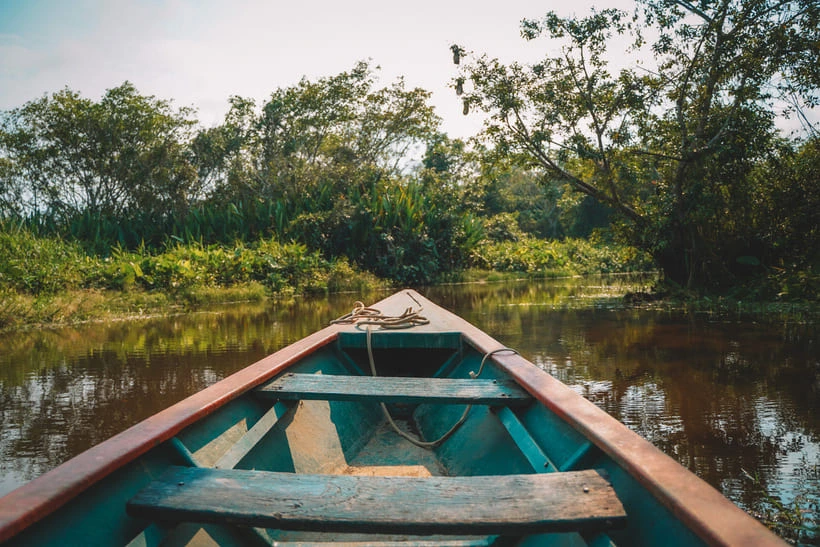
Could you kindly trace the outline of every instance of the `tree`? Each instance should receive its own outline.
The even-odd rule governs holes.
[[[359,62],[349,71],[313,80],[304,79],[292,86],[276,89],[262,105],[235,96],[223,125],[199,132],[193,143],[195,163],[201,175],[207,177],[212,199],[242,204],[244,213],[260,204],[269,205],[277,217],[274,231],[280,238],[296,240],[331,257],[343,255],[379,275],[408,283],[429,282],[460,259],[451,248],[458,231],[451,207],[452,195],[441,189],[450,183],[441,177],[430,177],[425,183],[417,179],[413,159],[442,138],[438,128],[440,121],[428,103],[430,93],[421,89],[408,89],[402,79],[385,86],[378,85],[377,75],[366,62]],[[433,196],[448,198],[438,203]]]
[[[14,165],[8,158],[0,157],[0,219],[22,215],[22,211],[20,206],[22,201],[22,191],[19,184],[14,175]],[[1,141],[3,136],[0,136]]]
[[[757,167],[753,175],[754,220],[753,228],[760,241],[765,242],[764,262],[774,273],[775,290],[787,297],[817,298],[820,293],[820,201],[820,136],[808,140],[795,150],[790,146],[785,146],[765,163]],[[746,266],[760,268],[755,260]]]
[[[386,87],[377,87],[376,75],[367,62],[359,62],[351,70],[312,81],[305,78],[295,85],[275,90],[267,101],[258,107],[253,100],[234,97],[224,125],[201,133],[196,141],[198,165],[209,173],[219,174],[218,166],[231,165],[236,176],[220,175],[222,181],[232,180],[233,190],[244,197],[301,200],[319,188],[336,187],[333,194],[337,196],[359,175],[368,170],[390,175],[402,171],[407,154],[415,147],[424,147],[427,141],[435,137],[440,120],[427,103],[430,93],[421,89],[407,89],[401,79]]]
[[[190,129],[194,123],[189,109],[174,110],[169,102],[141,95],[131,83],[107,90],[99,103],[85,98],[68,88],[4,113],[0,119],[0,156],[4,164],[2,175],[5,187],[14,188],[24,202],[20,208],[24,214],[44,214],[66,219],[81,214],[119,218],[132,214],[158,220],[184,211],[197,179],[188,159],[187,144]]]
[[[200,198],[213,197],[222,198],[239,192],[240,181],[249,179],[250,160],[248,152],[252,126],[255,122],[254,101],[235,96],[229,99],[230,107],[223,124],[214,127],[201,129],[197,132],[191,143],[191,161],[197,170],[199,183]]]
[[[695,4],[681,0],[641,0],[642,12],[631,17],[618,10],[604,10],[583,18],[562,18],[550,12],[541,21],[523,21],[521,34],[528,39],[544,37],[563,43],[560,53],[533,65],[505,64],[486,56],[474,57],[457,76],[473,86],[464,93],[465,106],[488,112],[485,136],[502,152],[519,155],[556,178],[607,206],[620,215],[631,241],[651,252],[669,280],[688,286],[721,283],[737,255],[749,250],[726,244],[732,225],[745,219],[726,222],[745,191],[745,180],[775,138],[776,98],[801,111],[818,105],[818,57],[820,6],[813,0],[723,0]],[[616,36],[630,37],[637,49],[648,26],[658,35],[652,50],[658,65],[646,70],[637,65],[613,75],[608,69],[606,45]],[[641,14],[645,27],[637,26]]]

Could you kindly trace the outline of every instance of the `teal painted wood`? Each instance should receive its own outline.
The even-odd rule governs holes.
[[[219,411],[211,414],[206,419],[198,420],[176,434],[179,439],[192,453],[199,464],[210,465],[232,444],[230,440],[237,431],[241,429],[245,430],[265,412],[270,405],[256,400],[250,397],[238,397],[219,408]],[[215,439],[226,434],[225,442],[214,444]]]
[[[495,537],[487,538],[463,539],[442,539],[424,540],[418,539],[396,540],[392,541],[386,540],[378,540],[344,541],[343,546],[346,547],[489,547],[495,544]],[[276,547],[338,547],[340,542],[306,541],[275,541]]]
[[[570,457],[561,464],[560,471],[566,471],[573,470],[578,463],[588,454],[589,454],[593,446],[589,441],[585,441]]]
[[[556,464],[560,470],[570,470],[565,468],[576,456],[582,456],[573,463],[575,469],[595,467],[595,458],[602,455],[599,449],[589,443],[589,439],[571,427],[560,417],[542,405],[532,405],[523,412],[517,413],[520,421],[535,441]],[[586,452],[579,454],[581,447],[590,445]]]
[[[411,330],[373,330],[371,338],[371,346],[375,349],[387,348],[396,349],[448,349],[459,350],[462,344],[462,336],[460,332],[415,332]],[[339,345],[343,348],[356,348],[363,349],[367,347],[366,332],[341,332],[338,339]]]
[[[151,524],[130,542],[125,547],[159,547],[167,536],[168,530],[156,524]]]
[[[441,378],[451,376],[452,371],[460,364],[463,359],[463,351],[461,350],[455,352],[443,363],[439,369],[432,374],[432,377],[437,378]]]
[[[611,539],[607,534],[603,533],[598,533],[586,539],[588,547],[611,547],[614,545]]]
[[[176,467],[137,494],[126,505],[130,515],[151,520],[226,523],[269,528],[350,532],[431,534],[519,534],[574,530],[593,531],[625,525],[626,513],[608,482],[594,470],[564,473],[467,477],[432,477],[426,478],[317,475]]]
[[[468,415],[467,420],[454,435],[435,450],[436,456],[450,475],[470,476],[504,474],[523,474],[532,472],[532,466],[510,439],[509,435],[489,406],[473,406]],[[462,414],[464,409],[463,405],[434,405],[419,405],[413,414],[413,420],[424,439],[436,439],[449,430]]]
[[[376,401],[390,403],[416,404],[421,403],[503,405],[526,404],[532,397],[513,382],[492,380],[470,379],[352,376],[337,376],[287,373],[256,389],[258,394],[277,399],[296,400]]]
[[[174,437],[168,441],[170,445],[185,465],[193,467],[198,467],[199,465],[195,457],[183,442],[178,437]]]
[[[235,467],[261,440],[274,426],[283,415],[287,412],[288,408],[283,403],[276,403],[252,426],[250,430],[219,459],[214,465],[215,468],[230,469]]]
[[[284,405],[277,403],[255,424],[261,426],[254,431],[253,427],[237,444],[241,446],[236,453],[227,453],[219,461],[223,469],[230,469],[245,456],[288,409]],[[188,527],[186,531],[180,532],[179,527],[168,526],[164,521],[149,524],[141,533],[128,543],[127,547],[156,547],[167,543],[169,537],[181,534],[196,534],[199,529]],[[196,459],[185,444],[177,436],[168,441],[173,450],[183,459],[185,464],[193,468],[201,468]],[[252,540],[266,544],[266,540],[260,531],[254,528],[248,528],[241,531]],[[187,545],[187,540],[180,543]]]
[[[168,443],[163,443],[144,457],[114,472],[110,480],[88,489],[78,502],[65,505],[53,513],[47,521],[30,527],[6,542],[2,546],[38,546],[55,545],[73,547],[82,547],[112,545],[126,545],[141,533],[148,523],[140,520],[127,517],[124,511],[125,504],[132,496],[167,468],[170,462],[180,460]]]
[[[549,458],[535,441],[521,422],[510,408],[503,407],[498,409],[497,414],[501,422],[507,430],[515,443],[530,463],[536,473],[553,472],[558,471],[555,465]]]
[[[555,472],[560,470],[548,457],[530,434],[526,427],[518,418],[513,411],[505,407],[497,410],[498,417],[509,433],[513,440],[531,464],[536,472]],[[567,461],[562,464],[560,471],[568,471],[588,453],[593,445],[586,441]],[[588,547],[609,547],[611,540],[607,534],[602,532],[597,532],[591,538],[586,540]]]

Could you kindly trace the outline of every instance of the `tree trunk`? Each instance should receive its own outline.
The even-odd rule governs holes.
[[[671,235],[671,240],[663,249],[657,250],[653,253],[653,257],[660,268],[665,278],[681,287],[690,288],[698,282],[695,278],[697,257],[692,246],[692,238],[688,236],[688,231],[684,226],[672,226]]]

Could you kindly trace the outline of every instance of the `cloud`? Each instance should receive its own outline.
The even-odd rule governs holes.
[[[200,120],[208,126],[220,121],[233,94],[262,100],[277,88],[294,84],[302,77],[314,78],[332,75],[351,68],[357,61],[369,59],[382,67],[383,84],[403,75],[408,86],[432,90],[432,102],[445,121],[444,129],[454,136],[470,136],[481,124],[475,116],[463,117],[460,102],[448,85],[455,72],[448,47],[454,42],[505,60],[532,61],[546,52],[544,42],[527,43],[518,36],[520,18],[541,16],[549,7],[536,0],[479,1],[468,4],[427,0],[404,3],[365,0],[297,2],[193,0],[80,0],[76,3],[46,2],[47,10],[28,13],[29,23],[9,37],[0,37],[0,109],[8,109],[67,85],[92,99],[128,79],[143,93],[174,100],[177,105],[198,106]],[[589,0],[578,0],[567,8],[585,12]],[[631,0],[616,0],[618,4],[632,6]]]

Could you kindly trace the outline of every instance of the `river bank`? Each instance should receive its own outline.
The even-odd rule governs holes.
[[[55,325],[191,310],[208,304],[282,298],[298,295],[372,291],[395,286],[399,280],[381,278],[345,257],[328,258],[300,243],[282,243],[274,238],[223,245],[169,241],[161,250],[112,248],[105,257],[87,252],[79,242],[35,235],[25,230],[0,231],[0,330],[11,330],[46,324]],[[606,242],[575,239],[551,241],[522,236],[516,241],[498,242],[484,241],[475,249],[471,270],[454,266],[436,279],[441,282],[488,281],[513,278],[549,278],[646,270],[652,267],[648,257],[631,248]]]
[[[21,331],[42,328],[55,328],[93,322],[124,321],[191,313],[212,307],[242,303],[286,302],[294,298],[320,294],[356,293],[363,298],[375,297],[394,287],[387,281],[366,275],[356,278],[350,277],[347,289],[298,292],[290,288],[273,293],[261,283],[250,282],[227,286],[192,287],[181,291],[165,291],[136,288],[129,290],[73,289],[54,294],[49,293],[36,296],[14,291],[0,289],[0,332]],[[726,297],[659,294],[655,292],[657,277],[651,272],[637,278],[635,273],[606,274],[606,278],[622,275],[630,279],[628,287],[617,295],[618,305],[629,308],[737,320],[747,320],[765,324],[788,322],[793,323],[817,322],[820,318],[820,304],[805,301],[801,302],[752,301]],[[467,270],[441,286],[456,284],[492,284],[522,280],[536,280],[548,277],[518,272],[501,272],[482,270]],[[562,306],[587,306],[589,302],[568,300]],[[550,279],[577,277],[595,278],[601,276],[549,276]]]
[[[105,257],[87,253],[79,243],[56,238],[38,237],[24,231],[0,232],[0,331],[169,314],[193,311],[209,305],[236,302],[258,302],[304,295],[377,291],[396,286],[397,281],[380,278],[343,258],[329,259],[303,245],[267,239],[251,243],[238,242],[230,246],[172,242],[161,251],[112,249]],[[514,241],[480,243],[472,255],[472,268],[451,270],[437,279],[441,283],[482,283],[515,279],[546,279],[630,273],[652,270],[650,258],[633,248],[597,239],[543,240],[522,236]],[[625,305],[635,307],[691,310],[698,313],[752,315],[764,321],[784,317],[817,317],[820,305],[816,300],[768,300],[748,290],[736,290],[733,297],[696,294],[657,285],[658,275],[652,275],[650,281],[624,291]]]

